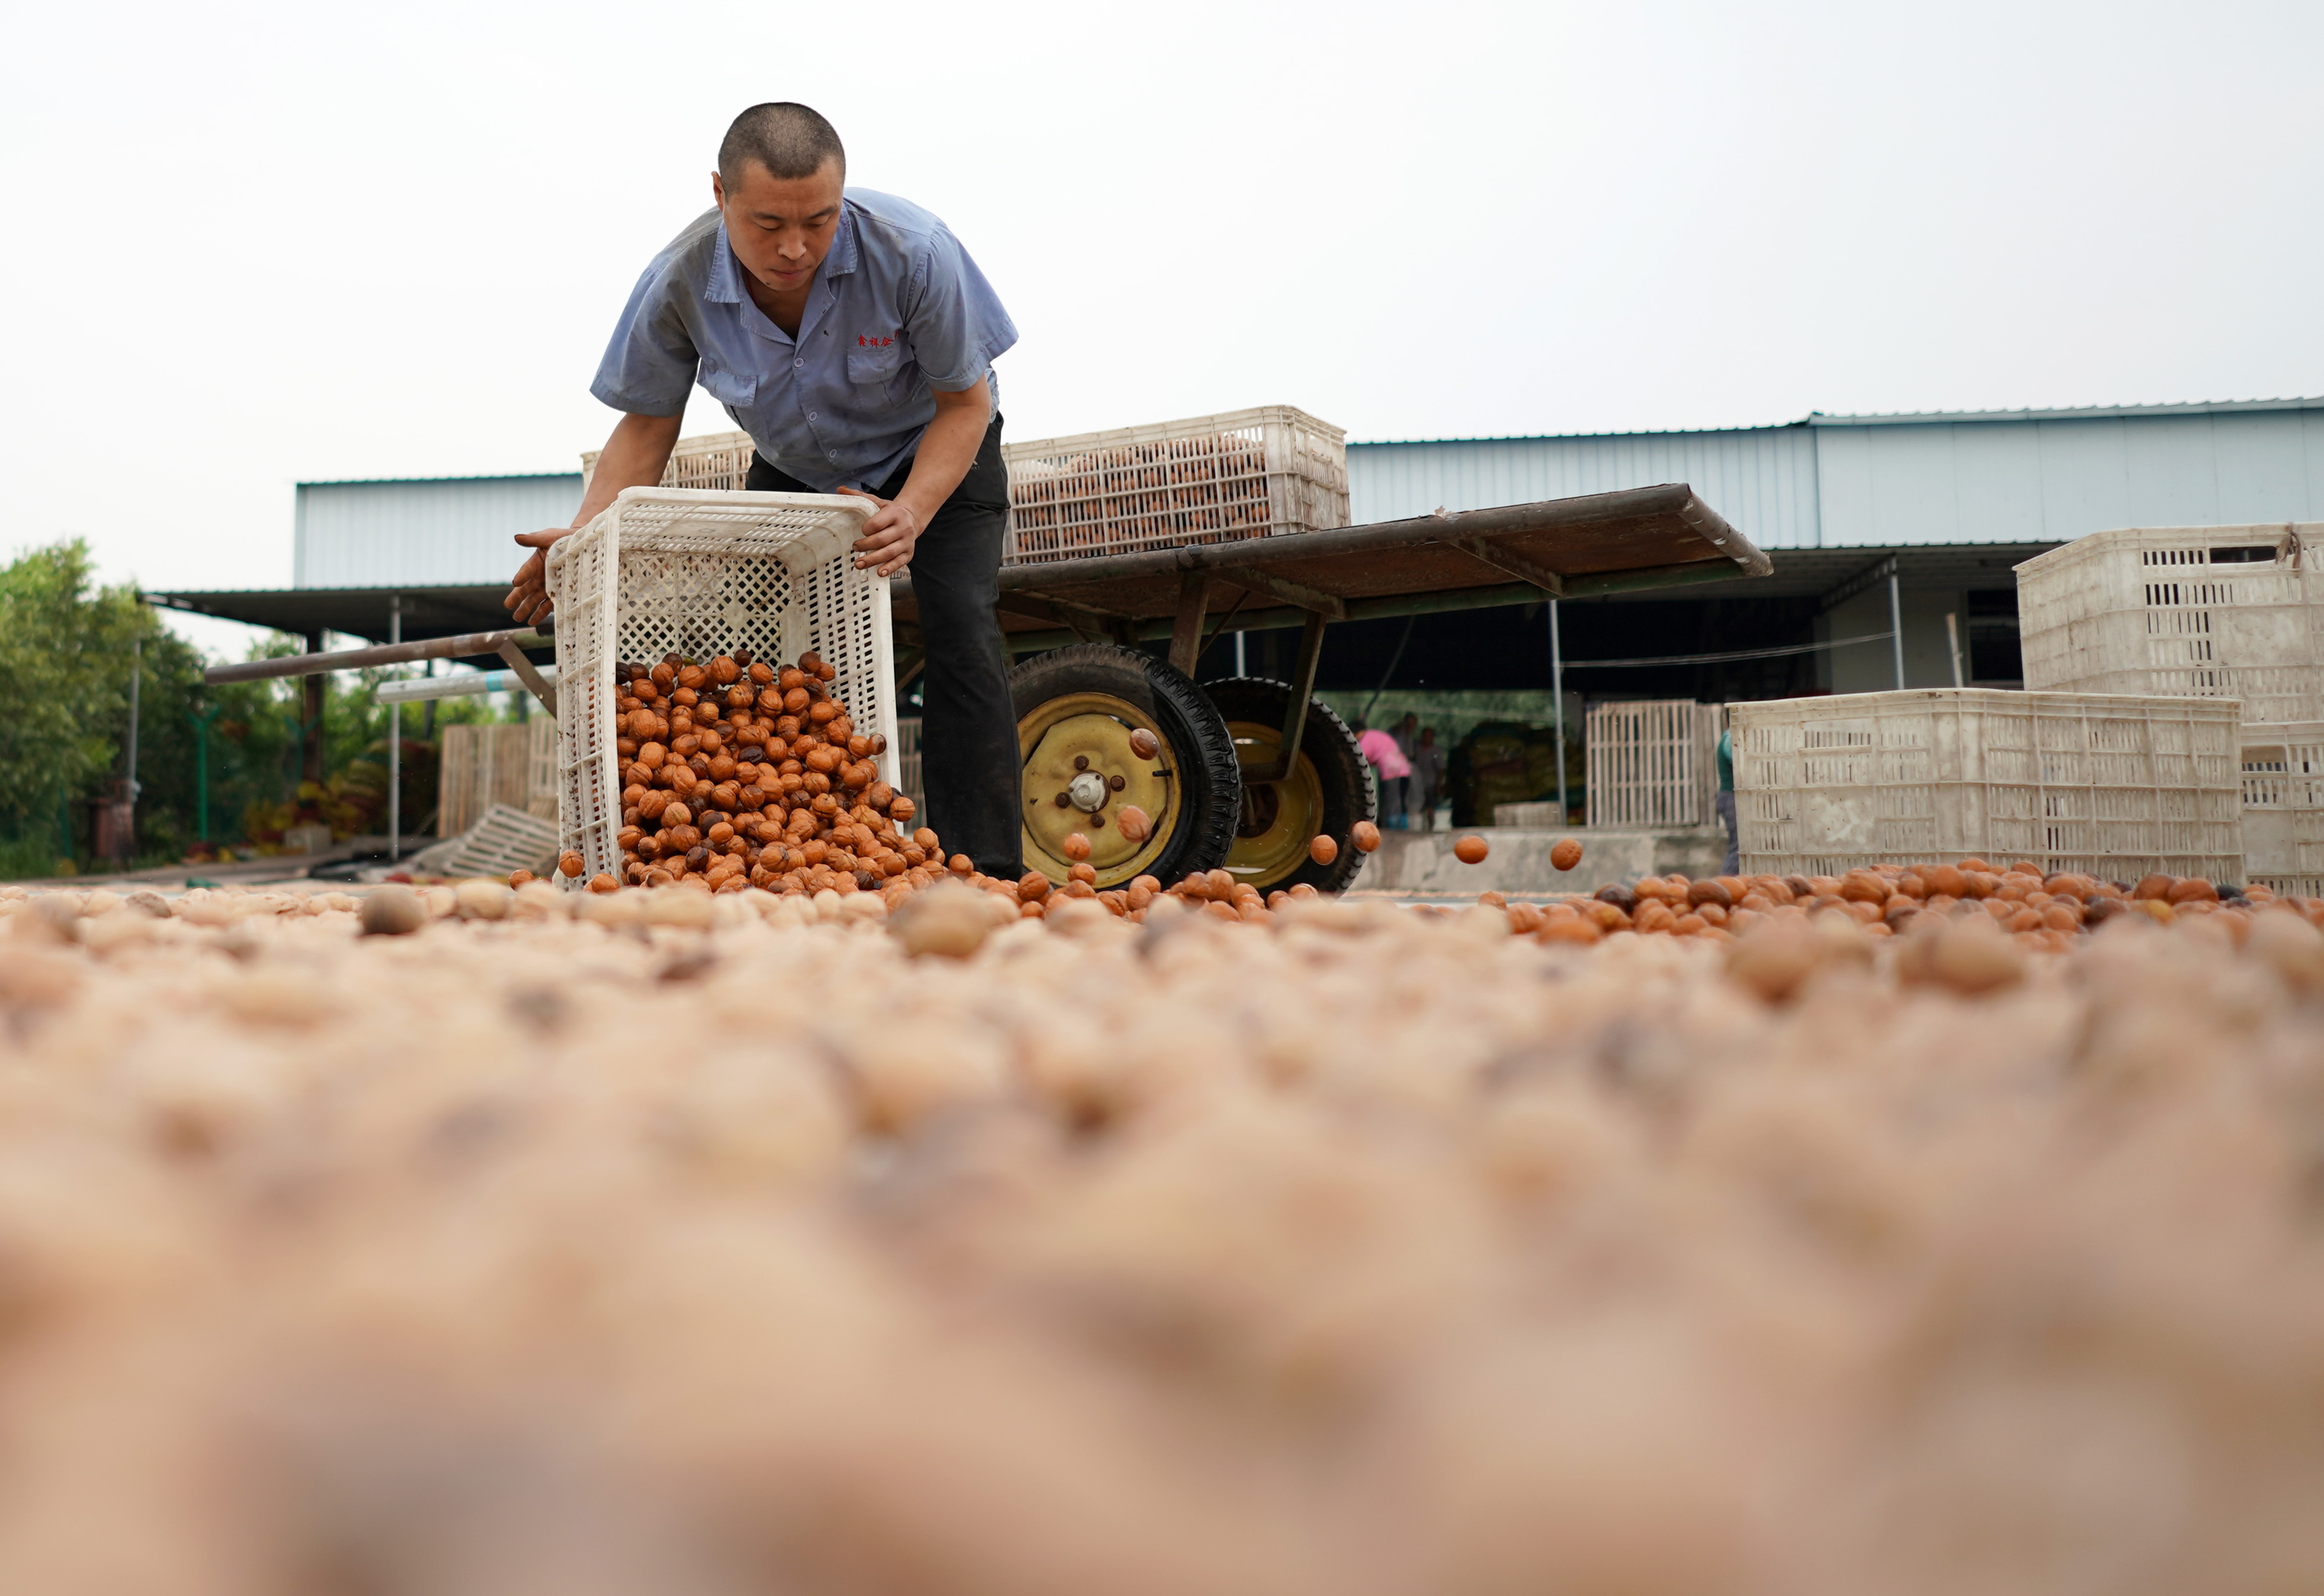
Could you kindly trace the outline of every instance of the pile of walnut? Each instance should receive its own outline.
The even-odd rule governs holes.
[[[2134,883],[2115,882],[2076,872],[2049,872],[2027,861],[1999,868],[1974,856],[1955,864],[1883,865],[1853,870],[1843,876],[1722,876],[1695,880],[1678,874],[1601,889],[1591,898],[1507,906],[1517,928],[1551,939],[1587,943],[1616,931],[1727,937],[1764,921],[1832,913],[1848,917],[1877,936],[1903,933],[1923,919],[1982,916],[2030,946],[2061,950],[2076,936],[2126,913],[2162,921],[2220,913],[2246,923],[2250,911],[2274,899],[2264,885],[2222,889],[2208,880],[2151,874]],[[1483,899],[1499,905],[1501,895],[1488,892]]]
[[[673,653],[655,666],[623,664],[615,707],[622,784],[622,872],[596,876],[592,889],[689,884],[718,892],[754,887],[780,893],[889,890],[899,895],[935,879],[948,868],[934,830],[908,830],[916,807],[879,777],[876,760],[887,748],[884,735],[857,732],[844,706],[827,690],[835,669],[810,650],[793,667],[777,669],[739,650],[696,665]],[[581,873],[579,854],[567,853],[559,864],[567,876]],[[962,855],[949,868],[966,874],[969,862]]]
[[[1736,938],[1618,936],[1585,948],[1512,935],[1508,912],[1289,901],[1254,925],[1157,894],[1139,927],[1084,899],[1032,925],[991,894],[940,882],[889,915],[878,894],[582,893],[480,881],[415,893],[0,893],[0,1582],[6,1592],[912,1596],[2268,1596],[2324,1587],[2324,942],[2309,903],[2114,918],[2058,955],[2031,949],[1981,910],[1871,936],[1847,914],[1773,915]]]

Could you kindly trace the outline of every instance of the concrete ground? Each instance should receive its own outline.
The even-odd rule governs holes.
[[[135,871],[26,878],[5,884],[82,890],[101,887],[119,892],[147,887],[166,892],[184,890],[189,881],[236,887],[309,887],[317,890],[347,890],[349,883],[311,880],[307,872],[318,865],[372,853],[385,853],[389,840],[385,835],[352,837],[320,853],[279,855],[229,863],[179,863]],[[402,846],[405,858],[439,840],[433,837],[405,837]]]

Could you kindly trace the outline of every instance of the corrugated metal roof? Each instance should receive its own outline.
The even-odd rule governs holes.
[[[1741,424],[1733,427],[1635,429],[1548,434],[1482,435],[1462,437],[1418,438],[1348,439],[1348,447],[1423,447],[1444,443],[1533,442],[1549,439],[1665,436],[1695,436],[1772,431],[1807,426],[1810,422],[1805,418],[1789,422]]]
[[[1812,412],[1803,424],[1816,427],[2079,420],[2324,409],[2324,397],[2293,397],[2240,401],[2212,401],[2036,410],[1841,414]]]
[[[1813,547],[1819,540],[1814,438],[1805,429],[1786,427],[1717,432],[1606,434],[1553,438],[1447,441],[1430,444],[1350,446],[1348,454],[1352,518],[1360,524],[1429,514],[1439,508],[1458,511],[1683,482],[1760,548]]]
[[[328,479],[302,480],[294,484],[299,487],[335,487],[366,486],[413,483],[493,483],[577,476],[577,471],[540,473],[503,473],[485,475],[407,476],[390,478]]]

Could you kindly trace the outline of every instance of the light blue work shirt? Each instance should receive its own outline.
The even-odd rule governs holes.
[[[879,486],[912,457],[936,408],[931,390],[958,392],[991,375],[991,362],[1017,341],[1017,331],[988,281],[941,219],[904,199],[851,187],[795,337],[783,331],[752,301],[716,208],[693,222],[652,261],[632,291],[590,390],[603,402],[625,413],[678,415],[695,382],[714,395],[773,466],[818,490]]]

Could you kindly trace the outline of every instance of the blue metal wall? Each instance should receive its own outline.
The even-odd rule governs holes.
[[[2095,530],[2123,527],[2223,524],[2324,519],[2324,401],[2295,401],[2278,407],[2173,407],[2099,412],[2040,412],[1991,419],[1813,418],[1821,519],[1827,546],[1885,546],[2066,540]]]
[[[525,476],[303,484],[297,486],[293,586],[300,587],[412,587],[483,584],[504,580],[514,571],[524,552],[510,541],[515,533],[568,524],[581,500],[581,475],[577,473]]]
[[[1738,430],[1350,445],[1352,518],[1361,522],[1683,480],[1763,549],[2060,541],[2105,528],[2324,520],[2324,399],[2226,404],[1933,416],[1814,416],[1797,425]]]
[[[1764,548],[1817,547],[1819,513],[1814,432],[1803,424],[1728,431],[1651,433],[1498,439],[1351,444],[1348,449],[1352,519],[1359,523],[1431,514],[1435,509],[1466,510],[1674,482],[1691,483],[1702,499]]]

